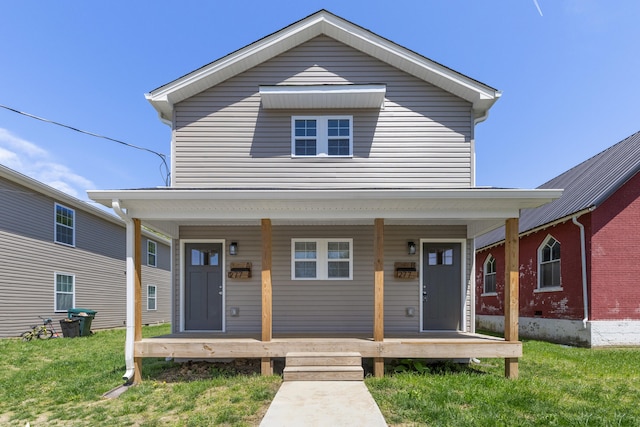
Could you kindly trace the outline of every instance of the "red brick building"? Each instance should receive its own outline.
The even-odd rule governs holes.
[[[521,336],[583,346],[640,345],[640,131],[539,187],[540,188],[565,188],[562,198],[540,208],[523,211],[520,220],[520,261],[519,330]],[[502,331],[504,318],[504,229],[481,236],[476,243],[476,322],[479,329]]]

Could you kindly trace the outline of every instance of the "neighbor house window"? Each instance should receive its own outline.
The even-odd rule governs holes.
[[[489,255],[486,260],[484,266],[484,293],[496,293],[496,259],[491,255]]]
[[[294,116],[292,119],[292,155],[297,157],[312,156],[322,156],[351,157],[353,152],[352,121],[352,116]]]
[[[324,280],[348,280],[352,279],[352,264],[353,255],[352,246],[353,244],[352,239],[292,239],[292,279],[297,280],[313,279]]]
[[[148,285],[147,290],[147,310],[151,311],[156,310],[157,310],[157,287],[154,285]]]
[[[74,275],[55,273],[55,311],[57,312],[66,311],[74,307],[75,287],[75,279]]]
[[[71,246],[75,246],[75,212],[74,210],[58,204],[55,204],[55,242]]]
[[[149,240],[147,242],[147,265],[149,266],[156,267],[157,265],[157,244],[155,241]]]
[[[539,249],[538,253],[539,265],[538,272],[539,288],[561,287],[560,263],[561,255],[561,245],[557,240],[550,236],[549,236]]]

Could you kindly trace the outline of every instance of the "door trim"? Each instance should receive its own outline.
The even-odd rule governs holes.
[[[462,297],[460,302],[461,306],[461,316],[460,323],[462,326],[460,332],[467,332],[467,317],[465,308],[466,304],[466,298],[465,285],[467,257],[467,239],[459,238],[453,238],[449,239],[445,238],[425,238],[420,240],[420,246],[419,250],[420,262],[418,289],[418,296],[420,303],[420,320],[419,324],[420,332],[443,332],[441,331],[423,330],[424,325],[423,318],[423,307],[422,288],[424,267],[423,262],[423,249],[424,243],[459,243],[461,246],[461,273],[460,294]]]
[[[180,292],[179,296],[180,302],[179,315],[180,317],[179,332],[188,332],[185,328],[185,303],[185,257],[186,256],[185,249],[186,244],[195,243],[222,243],[222,255],[221,259],[222,275],[222,330],[212,330],[208,332],[226,332],[226,240],[222,239],[180,239],[180,273],[179,282]],[[197,332],[207,332],[209,331],[199,331]]]

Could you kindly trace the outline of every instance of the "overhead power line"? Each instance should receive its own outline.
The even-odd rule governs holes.
[[[41,121],[63,127],[73,131],[91,136],[108,140],[132,148],[148,152],[156,155],[161,159],[165,172],[163,175],[165,186],[169,186],[170,170],[166,160],[166,156],[163,154],[150,149],[132,144],[113,138],[87,131],[68,125],[21,111],[1,104],[0,107],[18,114]]]

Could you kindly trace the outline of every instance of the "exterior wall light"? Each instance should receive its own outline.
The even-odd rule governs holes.
[[[233,256],[237,255],[238,251],[238,243],[236,242],[231,242],[231,244],[229,246],[229,254]]]
[[[408,254],[411,255],[415,255],[416,253],[417,248],[415,243],[413,241],[409,241],[408,244]]]

